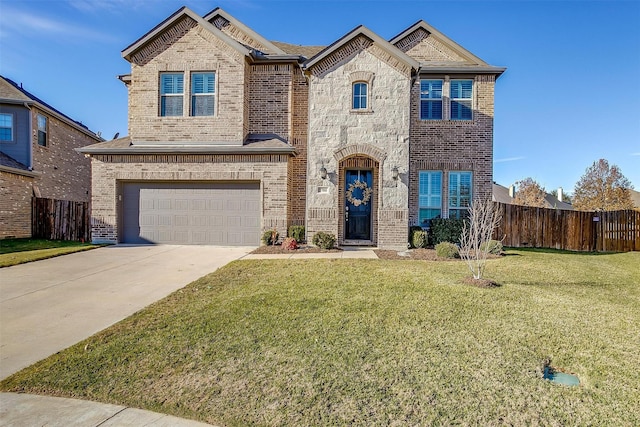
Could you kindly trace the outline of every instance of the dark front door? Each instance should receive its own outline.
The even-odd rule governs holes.
[[[371,240],[371,210],[374,197],[372,183],[372,171],[348,170],[345,173],[345,240]]]

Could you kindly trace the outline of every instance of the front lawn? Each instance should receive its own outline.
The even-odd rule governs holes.
[[[71,253],[95,248],[100,246],[80,242],[70,241],[35,239],[2,239],[0,242],[0,267],[5,267],[67,254]]]
[[[510,250],[504,258],[489,260],[487,275],[503,286],[487,290],[461,284],[467,268],[462,262],[363,260],[285,260],[238,261],[196,281],[176,293],[108,329],[5,380],[0,385],[2,390],[76,397],[137,407],[228,426],[375,425],[640,425],[640,253],[610,254],[564,254],[555,252]],[[559,386],[541,378],[542,362],[547,356],[558,369],[577,374],[582,382],[578,387]]]

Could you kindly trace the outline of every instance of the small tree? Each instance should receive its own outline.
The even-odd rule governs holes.
[[[517,190],[515,196],[515,203],[519,205],[538,207],[546,207],[545,192],[544,188],[536,181],[529,177],[517,182],[516,183]]]
[[[573,205],[577,210],[588,211],[608,211],[617,210],[634,209],[634,206],[629,189],[633,188],[630,182],[622,173],[616,165],[609,165],[608,161],[604,159],[600,159],[587,169],[585,173],[576,184],[573,196]]]
[[[491,248],[490,242],[492,238],[493,232],[500,222],[502,218],[490,198],[485,201],[477,199],[473,201],[469,214],[468,221],[465,221],[460,240],[460,248],[459,253],[461,258],[465,261],[473,276],[477,280],[482,279],[488,255]]]

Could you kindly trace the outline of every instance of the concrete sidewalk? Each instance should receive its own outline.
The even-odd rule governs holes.
[[[45,426],[50,427],[122,427],[126,426],[175,427],[205,427],[210,425],[190,420],[183,419],[163,414],[116,405],[106,404],[74,399],[11,393],[1,393],[0,398],[0,426],[25,427]]]

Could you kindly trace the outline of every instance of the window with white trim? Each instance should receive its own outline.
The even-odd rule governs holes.
[[[418,198],[419,212],[418,218],[420,226],[428,226],[431,219],[437,218],[441,217],[442,211],[442,171],[419,171],[419,200]]]
[[[420,80],[420,120],[442,120],[443,116],[443,102],[442,100],[443,80]]]
[[[14,128],[13,119],[13,114],[0,113],[0,141],[13,141]]]
[[[451,120],[472,120],[472,104],[473,84],[473,80],[450,80],[450,110]]]
[[[448,200],[449,212],[449,218],[465,218],[468,214],[468,209],[470,208],[472,200],[472,172],[468,171],[462,171],[458,172],[449,172]]]
[[[191,116],[213,116],[215,108],[215,73],[211,72],[195,72],[191,74]]]
[[[39,114],[37,116],[37,135],[38,145],[45,147],[48,145],[47,131],[48,129],[47,125],[48,121],[47,117]]]
[[[184,73],[162,73],[160,76],[160,93],[161,97],[160,108],[160,116],[183,116]]]
[[[363,109],[367,109],[368,101],[368,84],[365,82],[354,82],[353,85],[353,96],[352,109],[357,110]]]

